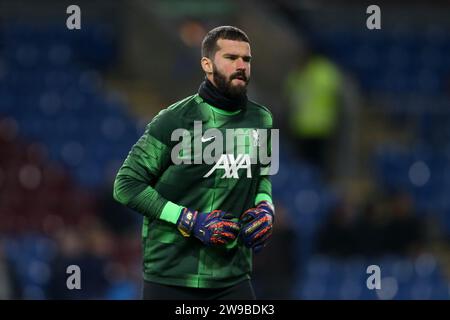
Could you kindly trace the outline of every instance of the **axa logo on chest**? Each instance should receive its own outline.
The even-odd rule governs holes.
[[[174,130],[171,135],[171,141],[175,141],[178,143],[171,149],[171,159],[174,165],[199,164],[214,165],[204,176],[205,178],[210,176],[215,171],[220,169],[225,172],[220,178],[239,178],[239,170],[243,169],[247,178],[252,178],[252,165],[258,165],[260,169],[260,174],[267,175],[275,175],[279,169],[279,129],[246,128],[228,129],[220,130],[216,128],[210,128],[203,132],[202,121],[194,121],[193,131],[181,128]]]

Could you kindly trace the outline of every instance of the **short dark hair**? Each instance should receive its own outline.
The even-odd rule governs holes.
[[[242,41],[250,43],[247,35],[243,31],[236,27],[232,26],[219,26],[209,31],[204,38],[202,42],[202,46],[201,51],[202,57],[206,57],[210,58],[213,57],[217,50],[217,41],[220,39]]]

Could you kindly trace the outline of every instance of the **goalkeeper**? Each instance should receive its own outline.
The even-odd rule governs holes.
[[[180,101],[161,111],[148,125],[143,135],[133,147],[117,174],[114,186],[114,199],[145,216],[142,231],[144,287],[143,285],[143,299],[256,299],[250,280],[252,268],[252,252],[261,250],[271,236],[274,217],[271,195],[271,184],[263,163],[253,163],[246,168],[245,155],[239,154],[236,146],[230,151],[225,140],[225,129],[241,129],[254,137],[253,141],[245,140],[244,149],[259,148],[258,130],[272,128],[272,116],[268,109],[246,98],[246,90],[250,77],[250,46],[248,36],[240,29],[229,26],[222,26],[209,31],[202,43],[201,66],[206,76],[197,93]],[[202,124],[201,146],[206,147],[221,140],[219,134],[223,134],[224,153],[218,157],[221,163],[175,163],[174,158],[194,160],[198,150],[191,153],[184,150],[174,152],[177,141],[173,141],[172,133],[181,128],[195,136],[194,121]],[[214,127],[218,135],[206,137],[203,132]]]

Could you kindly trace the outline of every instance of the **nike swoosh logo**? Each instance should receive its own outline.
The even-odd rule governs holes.
[[[208,138],[202,137],[201,138],[201,142],[205,142],[213,140],[215,137],[216,136],[212,136],[210,137],[206,137]]]

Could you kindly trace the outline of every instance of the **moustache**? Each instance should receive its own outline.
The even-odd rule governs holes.
[[[230,76],[230,81],[234,79],[238,79],[242,80],[246,82],[248,82],[248,80],[244,72],[237,72],[235,73]]]

